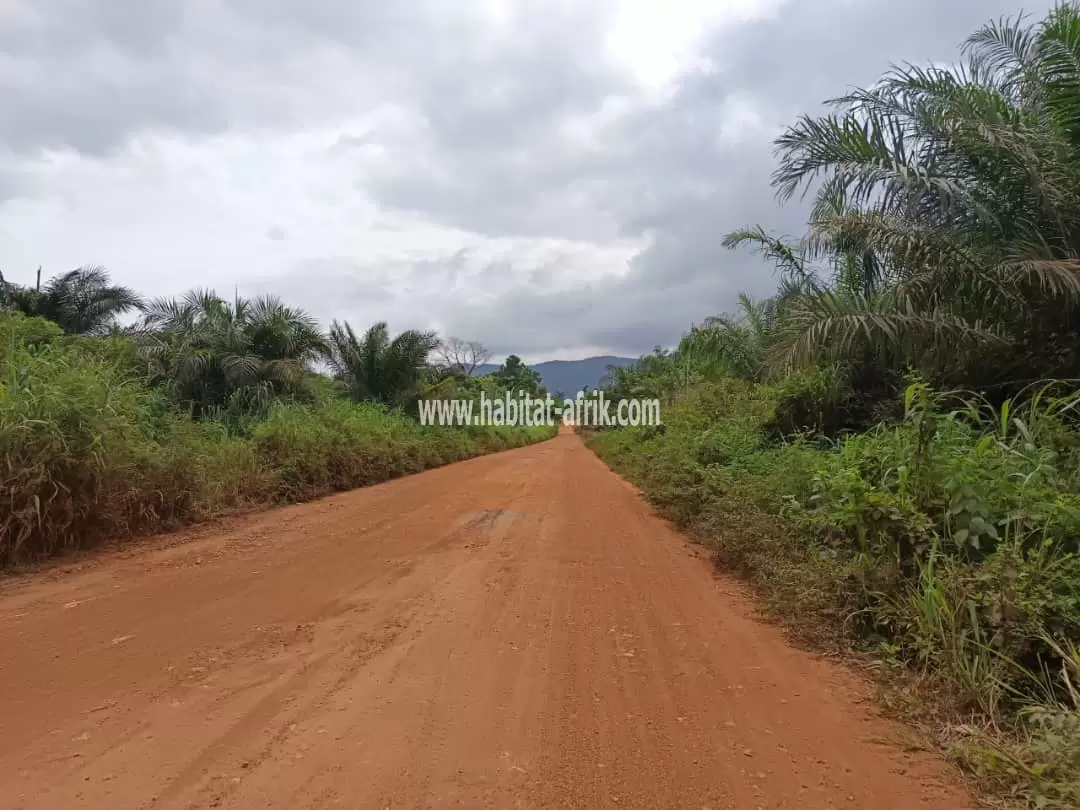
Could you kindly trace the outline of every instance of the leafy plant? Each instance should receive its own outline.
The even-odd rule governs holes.
[[[301,310],[290,308],[272,296],[250,300],[238,297],[231,304],[209,290],[193,290],[180,299],[157,299],[146,305],[144,317],[136,332],[139,345],[139,354],[151,383],[164,389],[172,400],[198,418],[237,410],[264,412],[275,399],[311,399],[306,383],[311,364],[325,354],[328,347],[313,318]]]
[[[16,311],[28,316],[38,316],[54,322],[68,334],[102,335],[116,328],[116,316],[128,311],[142,308],[144,302],[136,293],[126,287],[110,284],[108,273],[101,267],[86,266],[55,276],[41,288],[40,269],[35,287],[25,287],[9,282],[0,273],[0,308]]]
[[[441,345],[434,332],[406,331],[391,339],[386,322],[375,324],[362,337],[358,337],[348,323],[340,324],[335,321],[331,326],[329,338],[329,360],[336,377],[352,400],[377,402],[392,407],[405,407],[414,403],[431,371],[427,357]]]

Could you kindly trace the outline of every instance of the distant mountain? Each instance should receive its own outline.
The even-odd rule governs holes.
[[[600,356],[571,361],[548,361],[529,366],[539,373],[546,389],[552,394],[561,392],[568,397],[573,397],[587,386],[591,390],[596,388],[606,373],[608,366],[626,367],[635,363],[638,359],[613,356]],[[487,364],[477,368],[476,374],[482,376],[498,370],[499,364]]]

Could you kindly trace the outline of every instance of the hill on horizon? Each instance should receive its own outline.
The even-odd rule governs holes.
[[[630,358],[604,355],[569,361],[561,360],[549,361],[528,365],[540,374],[544,387],[553,395],[560,392],[569,397],[573,397],[587,386],[591,390],[596,388],[607,371],[608,366],[626,367],[637,362],[637,358]],[[475,374],[479,376],[486,375],[498,370],[501,364],[485,364],[477,368]]]

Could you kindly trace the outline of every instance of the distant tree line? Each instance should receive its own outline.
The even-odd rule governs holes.
[[[512,354],[495,373],[479,379],[476,372],[492,355],[481,343],[453,337],[442,339],[432,331],[406,330],[394,336],[383,321],[359,333],[347,322],[333,322],[325,333],[309,313],[287,305],[275,296],[223,298],[211,290],[196,289],[179,298],[144,298],[128,287],[114,285],[102,267],[85,266],[42,281],[40,269],[34,286],[23,286],[0,277],[0,310],[53,321],[68,335],[108,338],[129,342],[137,368],[149,384],[166,392],[171,401],[197,418],[227,414],[242,417],[264,414],[274,401],[309,402],[324,383],[319,369],[329,369],[332,387],[343,396],[356,402],[372,402],[412,412],[419,397],[439,395],[475,396],[483,389],[518,389],[537,395],[543,391],[539,375]],[[122,327],[117,318],[135,312],[135,322]]]

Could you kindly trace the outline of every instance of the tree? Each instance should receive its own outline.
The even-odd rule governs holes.
[[[610,395],[612,399],[655,399],[680,389],[696,378],[693,366],[686,356],[657,346],[652,353],[641,356],[632,366],[625,367],[609,366],[602,386]]]
[[[547,393],[542,384],[542,380],[539,373],[525,365],[517,355],[510,355],[498,370],[491,375],[500,388],[510,392],[512,396],[517,396],[519,391],[535,396],[543,396]]]
[[[199,417],[227,407],[247,412],[262,410],[274,399],[307,397],[306,378],[314,362],[325,355],[328,347],[314,319],[302,310],[286,307],[277,297],[267,296],[250,300],[238,297],[231,304],[209,290],[193,290],[180,299],[157,299],[146,305],[144,317],[135,331],[140,353],[151,381],[167,390],[173,400]]]
[[[333,321],[330,331],[330,363],[336,377],[343,385],[351,398],[358,401],[375,401],[391,407],[408,407],[417,399],[430,372],[428,356],[439,347],[440,342],[434,332],[407,330],[391,340],[387,323],[381,322],[369,328],[362,338],[358,338],[350,325]]]
[[[26,287],[6,281],[0,273],[0,306],[21,312],[26,315],[43,317],[56,323],[68,334],[104,335],[115,325],[117,316],[133,309],[140,309],[143,303],[140,297],[129,288],[110,284],[109,274],[102,267],[84,266],[51,278],[42,289],[40,268],[34,288]]]
[[[1080,362],[1080,84],[1080,6],[1070,3],[1058,6],[1040,24],[1030,25],[1019,18],[986,25],[967,41],[961,67],[896,68],[870,88],[856,90],[832,102],[837,111],[826,116],[804,116],[777,140],[779,163],[773,180],[782,199],[817,189],[809,235],[797,252],[787,254],[760,229],[739,234],[764,246],[775,264],[802,268],[785,274],[805,286],[787,299],[777,320],[772,360],[777,367],[806,365],[834,359],[889,368],[911,365],[947,384],[998,386],[1035,378],[1077,376]],[[811,258],[824,261],[823,273],[807,271]]]
[[[444,367],[451,373],[461,376],[469,377],[473,375],[478,367],[483,365],[491,358],[491,354],[479,341],[468,341],[455,337],[449,337],[439,343],[438,354]]]
[[[741,293],[739,299],[742,314],[738,317],[718,316],[707,318],[701,326],[694,325],[679,344],[678,355],[706,373],[737,377],[752,382],[760,381],[766,372],[766,354],[774,335],[778,307],[776,299],[756,301]]]

